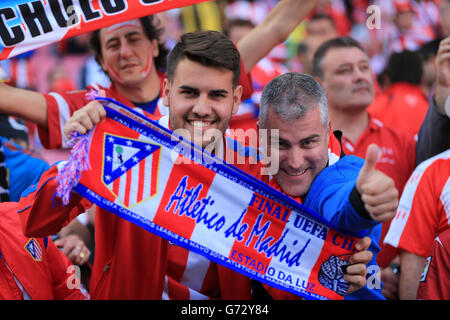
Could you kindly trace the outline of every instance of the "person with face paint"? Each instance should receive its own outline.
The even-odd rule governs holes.
[[[84,90],[65,92],[52,92],[45,94],[20,89],[1,84],[0,88],[1,96],[9,99],[0,99],[0,108],[8,114],[19,115],[23,119],[36,123],[38,127],[39,138],[46,149],[69,148],[68,140],[62,135],[62,128],[69,117],[78,109],[87,104],[86,95],[90,90],[105,90],[108,96],[136,109],[151,118],[160,116],[164,108],[158,107],[159,95],[164,70],[167,51],[158,41],[162,31],[158,26],[153,16],[143,18],[124,22],[92,32],[91,43],[97,61],[110,78],[111,84],[109,88],[103,88],[96,85],[88,87]]]
[[[167,49],[158,41],[163,30],[152,16],[142,18],[121,23],[92,32],[91,44],[97,61],[110,78],[112,84],[108,89],[95,86],[76,92],[53,92],[46,94],[15,88],[0,82],[0,112],[18,117],[37,124],[39,136],[43,146],[48,149],[69,148],[69,142],[62,132],[65,123],[75,112],[87,103],[86,94],[91,90],[104,90],[107,96],[135,109],[152,119],[157,119],[162,115],[168,114],[168,110],[163,105],[161,97],[166,61]],[[241,76],[240,83],[243,87],[243,98],[250,97],[253,89],[246,70],[251,70],[256,63],[269,53],[271,49],[286,39],[293,30],[308,14],[319,0],[283,0],[273,8],[264,21],[236,44],[241,54]]]

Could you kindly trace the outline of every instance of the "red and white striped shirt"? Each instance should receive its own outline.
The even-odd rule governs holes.
[[[404,189],[396,215],[393,219],[389,230],[385,238],[384,243],[420,256],[425,257],[429,254],[431,247],[436,236],[445,230],[450,229],[449,225],[450,209],[450,148],[448,150],[421,163],[415,170],[408,181]]]
[[[105,88],[98,86],[89,86],[86,90],[82,90],[62,93],[63,92],[51,92],[44,95],[47,103],[48,129],[39,127],[39,137],[44,147],[48,149],[70,148],[69,139],[64,135],[63,128],[67,121],[75,111],[83,107],[89,102],[86,98],[86,95],[90,89],[97,91],[100,90],[105,90],[107,97],[114,99],[130,107],[134,106],[132,102],[121,94],[119,92],[113,83],[109,88]],[[168,108],[163,105],[161,97],[159,98],[155,109],[152,114],[137,107],[132,108],[153,120],[157,119],[164,115],[168,114]],[[161,75],[161,79],[166,76]]]

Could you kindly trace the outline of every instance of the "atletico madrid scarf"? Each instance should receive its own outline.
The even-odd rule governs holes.
[[[343,278],[342,266],[347,264],[351,251],[338,245],[344,238],[346,243],[358,241],[356,236],[342,233],[320,216],[294,200],[218,158],[132,110],[108,98],[96,98],[101,100],[107,111],[107,118],[91,131],[88,139],[81,138],[75,148],[70,159],[58,178],[60,197],[69,192],[80,176],[79,183],[74,186],[74,190],[94,203],[116,215],[172,242],[240,273],[276,288],[310,299],[342,299],[349,286]]]

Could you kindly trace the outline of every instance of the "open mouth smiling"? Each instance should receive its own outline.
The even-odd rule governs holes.
[[[283,169],[282,169],[285,173],[286,175],[294,177],[300,176],[305,174],[308,170],[308,168],[302,171],[292,172],[288,172],[287,170]]]

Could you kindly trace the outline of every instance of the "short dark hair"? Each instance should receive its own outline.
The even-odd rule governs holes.
[[[150,15],[150,16],[141,17],[139,20],[143,28],[144,32],[146,36],[149,40],[158,40],[159,55],[154,58],[156,69],[162,72],[166,72],[166,61],[167,55],[169,51],[160,41],[161,36],[165,29],[159,27],[159,21],[154,16]],[[95,57],[96,61],[100,64],[100,59],[102,56],[101,44],[100,39],[100,29],[92,32],[90,41],[90,45],[94,52]]]
[[[188,33],[183,34],[180,40],[169,53],[167,65],[167,74],[169,81],[173,81],[173,77],[177,66],[180,60],[185,58],[209,67],[223,68],[233,72],[233,87],[236,87],[240,76],[240,55],[233,42],[224,35],[216,31],[207,30]]]
[[[392,54],[389,59],[386,68],[386,73],[391,82],[391,83],[404,82],[417,85],[421,83],[422,75],[423,71],[422,62],[418,53],[407,50]]]
[[[323,59],[328,51],[332,49],[339,48],[358,48],[363,52],[367,54],[366,50],[362,47],[360,43],[354,39],[350,37],[340,37],[331,39],[323,43],[316,51],[314,55],[313,64],[313,72],[316,77],[321,78],[324,76],[322,68],[322,63]]]

